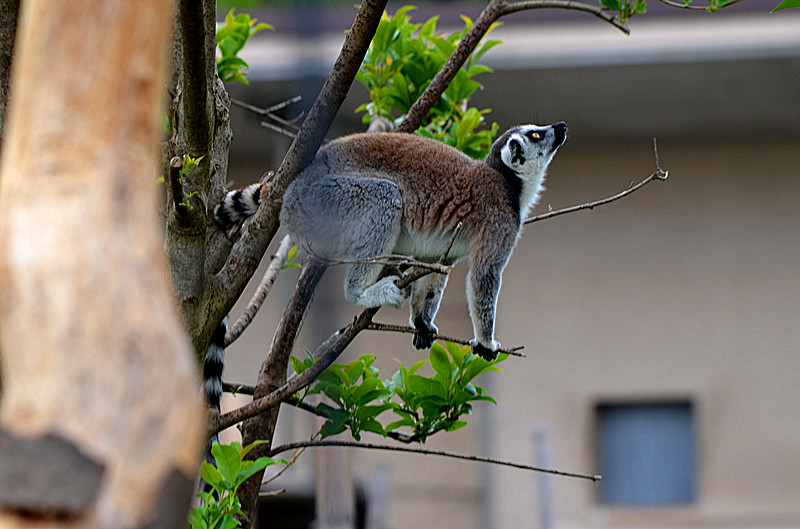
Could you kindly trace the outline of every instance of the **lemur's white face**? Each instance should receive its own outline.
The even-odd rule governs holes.
[[[565,141],[567,128],[563,121],[549,126],[527,125],[519,126],[509,132],[501,151],[501,158],[503,163],[523,178],[530,177],[536,177],[542,174],[552,159],[556,151]]]

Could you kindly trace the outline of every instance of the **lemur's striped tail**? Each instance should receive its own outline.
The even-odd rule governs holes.
[[[225,353],[224,349],[228,318],[226,316],[217,326],[214,331],[204,360],[203,369],[203,389],[209,406],[217,412],[220,413],[220,404],[222,396],[222,377],[225,361]]]
[[[224,350],[228,319],[227,315],[217,326],[214,331],[204,360],[202,378],[202,390],[210,408],[220,414],[223,389],[222,382],[222,376],[225,360],[225,354]],[[212,444],[219,441],[219,436],[215,435],[209,440],[204,459],[211,464],[215,464],[215,460],[211,453]],[[209,493],[210,488],[207,484],[201,481],[201,489]]]
[[[219,228],[225,231],[242,222],[254,215],[260,203],[262,190],[268,183],[255,183],[245,187],[228,192],[224,199],[214,208],[214,216],[215,222]]]

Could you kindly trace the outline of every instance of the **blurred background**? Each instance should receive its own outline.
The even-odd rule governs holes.
[[[507,268],[499,301],[496,336],[506,346],[524,345],[527,358],[511,358],[477,381],[500,405],[478,403],[467,429],[433,438],[426,447],[489,456],[564,470],[604,475],[600,483],[433,457],[336,448],[306,452],[294,467],[266,488],[288,491],[264,502],[263,528],[323,527],[504,529],[673,528],[799,528],[800,519],[800,11],[768,12],[778,1],[746,0],[714,14],[678,9],[650,0],[647,13],[631,20],[631,37],[585,13],[539,9],[507,17],[491,37],[505,41],[483,57],[494,73],[480,76],[485,89],[473,97],[474,106],[493,109],[487,118],[505,128],[521,123],[567,121],[570,137],[551,165],[546,191],[535,213],[600,199],[625,189],[655,171],[654,136],[661,165],[670,175],[613,204],[528,225]],[[304,100],[281,111],[289,119],[310,107],[329,70],[356,12],[351,2],[232,3],[275,27],[249,41],[242,55],[250,65],[250,86],[229,84],[232,96],[263,108],[300,94]],[[260,126],[260,117],[232,107],[233,142],[229,172],[234,186],[250,183],[278,165],[291,140]],[[298,274],[294,268],[283,272],[255,323],[229,350],[225,380],[252,384]],[[327,272],[297,346],[312,348],[360,311],[342,295],[342,269]],[[427,355],[412,348],[410,336],[364,332],[346,353],[346,360],[373,352],[389,377],[398,358],[408,365]],[[464,291],[465,264],[458,265],[436,322],[442,334],[472,338]],[[416,23],[440,14],[439,28],[448,33],[463,27],[459,14],[477,18],[482,2],[424,2],[410,15]],[[276,442],[309,438],[321,425],[315,417],[283,406]],[[364,130],[355,108],[367,100],[367,90],[355,84],[328,137]],[[331,503],[356,525],[318,518],[314,507]],[[375,320],[405,324],[408,312],[383,308]],[[226,397],[227,408],[246,397]],[[389,1],[392,14],[405,3]]]

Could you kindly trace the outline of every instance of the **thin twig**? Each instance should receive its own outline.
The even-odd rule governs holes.
[[[423,268],[438,273],[446,275],[452,273],[452,267],[443,265],[439,262],[435,263],[429,263],[417,260],[409,256],[392,254],[385,255],[367,258],[342,260],[327,260],[325,261],[328,266],[355,264],[380,264],[390,266],[411,266]]]
[[[598,474],[585,474],[548,469],[492,458],[461,454],[447,451],[413,448],[402,446],[373,444],[348,441],[321,440],[319,441],[305,441],[290,443],[272,448],[269,452],[271,456],[301,447],[347,447],[413,453],[424,455],[433,455],[471,461],[488,463],[532,471],[541,472],[568,477],[586,479],[596,482],[603,478]]]
[[[413,334],[418,334],[418,330],[412,327],[392,324],[376,323],[374,322],[367,327],[367,330]],[[469,345],[469,341],[458,338],[450,337],[439,334],[433,334],[432,337],[435,340],[441,340],[448,341],[464,345]],[[503,353],[519,357],[528,357],[525,353],[519,352],[525,346],[518,346],[510,349],[498,349],[497,352]]]
[[[296,138],[297,134],[297,130],[292,130],[278,126],[272,123],[265,121],[259,122],[262,127],[269,129],[282,135],[292,139]]]
[[[302,100],[302,96],[298,95],[266,108],[261,108],[243,101],[236,98],[231,97],[231,104],[259,115],[262,116],[269,116],[274,112],[296,103]]]
[[[667,0],[658,0],[662,3],[669,6],[682,9],[693,10],[697,10],[708,11],[709,6],[697,6],[689,4]],[[742,0],[732,0],[732,1],[721,7],[725,8],[735,4]]]
[[[248,305],[236,322],[230,327],[225,337],[225,348],[238,338],[251,322],[257,313],[270,290],[278,274],[281,270],[286,261],[288,253],[293,243],[288,234],[281,241],[280,245],[267,268],[263,277]]]
[[[282,488],[277,490],[265,492],[259,492],[259,497],[263,498],[266,497],[273,497],[278,496],[285,493],[286,492],[286,488]]]
[[[524,224],[529,224],[538,221],[544,220],[564,214],[586,209],[592,209],[598,206],[604,205],[624,197],[640,189],[653,180],[667,180],[670,172],[661,169],[659,163],[656,139],[654,137],[654,153],[656,164],[656,171],[638,183],[619,193],[603,199],[587,203],[545,213],[532,217],[524,221]]]
[[[236,395],[237,394],[249,395],[252,396],[256,390],[254,385],[223,382],[223,391],[229,393]]]

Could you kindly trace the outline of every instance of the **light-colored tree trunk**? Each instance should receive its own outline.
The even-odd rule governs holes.
[[[12,79],[8,121],[0,177],[0,345],[5,386],[0,416],[0,527],[74,527],[91,528],[182,527],[205,431],[203,408],[198,397],[197,371],[181,319],[177,314],[162,246],[156,166],[157,127],[171,15],[169,0],[26,0],[23,4]]]

